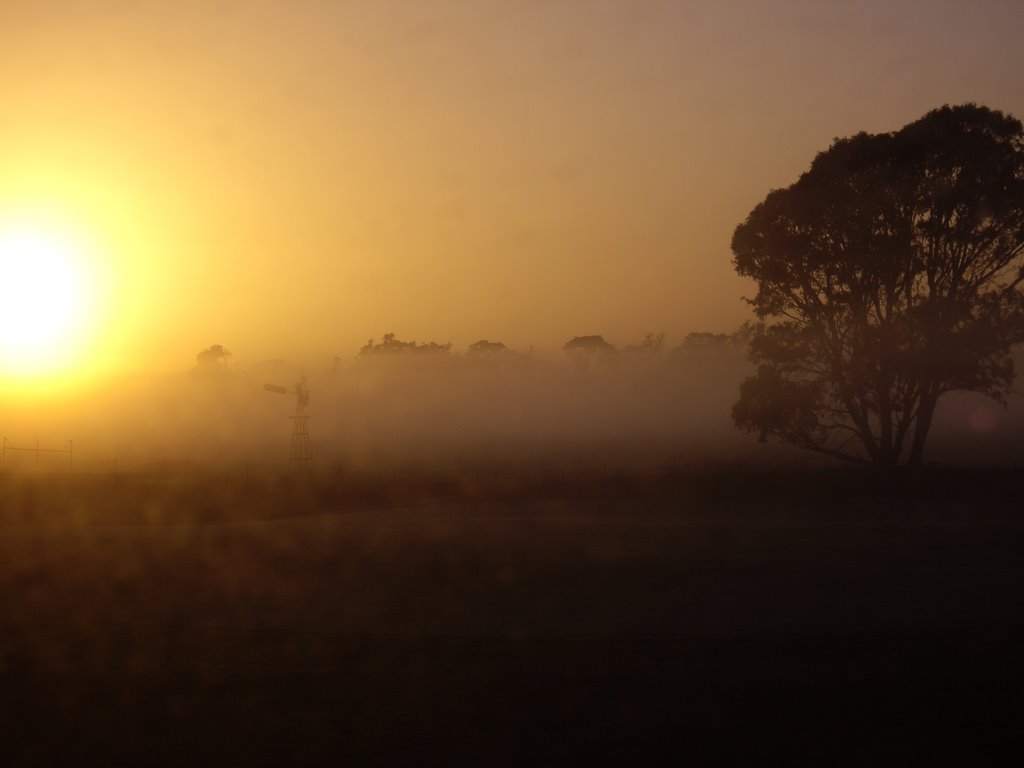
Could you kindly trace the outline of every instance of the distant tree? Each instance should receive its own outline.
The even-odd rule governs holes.
[[[464,356],[465,360],[477,366],[497,367],[506,370],[514,368],[520,369],[530,364],[532,357],[532,351],[528,354],[511,349],[501,342],[491,341],[485,339],[472,343],[467,349]]]
[[[1019,120],[983,107],[968,105],[937,109],[896,132],[836,140],[790,188],[772,191],[737,229],[731,242],[737,272],[756,281],[758,292],[750,302],[766,328],[749,346],[758,374],[744,381],[732,417],[741,428],[847,461],[893,467],[904,455],[909,465],[920,465],[937,403],[943,394],[956,390],[979,392],[1003,403],[1015,377],[1010,347],[1024,340],[1024,134]]]
[[[389,333],[384,335],[382,342],[376,343],[371,339],[360,349],[359,357],[367,357],[384,355],[411,354],[449,354],[452,347],[452,343],[439,344],[435,342],[428,342],[420,344],[414,341],[406,342],[397,339],[394,333]]]
[[[616,348],[605,340],[599,334],[589,336],[577,336],[567,342],[563,345],[563,350],[569,359],[578,367],[587,368],[594,362],[605,365],[609,364],[617,354]]]
[[[676,362],[692,361],[694,356],[723,355],[731,356],[741,355],[755,336],[762,331],[760,323],[745,322],[733,333],[693,332],[686,335],[682,343],[671,352],[671,359]]]
[[[737,340],[734,334],[703,332],[691,332],[685,337],[682,345],[685,350],[690,351],[715,351],[728,349],[736,346]]]
[[[645,334],[643,341],[638,344],[630,344],[625,347],[624,353],[634,358],[657,359],[661,358],[664,350],[665,332],[653,333],[655,332],[649,332]]]
[[[474,358],[489,358],[501,355],[509,351],[505,344],[501,342],[492,342],[488,340],[480,340],[470,345],[467,349],[466,356]]]
[[[231,356],[231,352],[219,344],[214,344],[207,348],[200,351],[196,356],[196,365],[193,371],[199,373],[217,373],[224,372],[227,368],[227,359]]]
[[[501,342],[494,342],[487,340],[480,340],[468,346],[465,356],[468,360],[494,362],[513,363],[520,363],[526,360],[527,356],[511,349]]]

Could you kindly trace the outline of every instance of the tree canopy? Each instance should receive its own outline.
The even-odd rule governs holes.
[[[636,359],[644,359],[657,361],[661,359],[664,351],[666,334],[663,332],[646,332],[643,339],[639,344],[628,344],[625,348],[625,354],[631,358]]]
[[[609,354],[615,352],[615,347],[609,343],[600,335],[591,335],[587,336],[578,336],[574,337],[563,345],[563,349],[567,355],[580,355]]]
[[[491,358],[505,354],[509,351],[505,344],[501,342],[493,342],[485,339],[481,339],[471,344],[467,349],[466,355],[471,358],[482,359]]]
[[[608,366],[614,359],[617,353],[615,346],[606,341],[601,335],[575,336],[563,345],[563,350],[569,360],[582,371],[591,367],[592,361],[602,366]]]
[[[1024,136],[1018,119],[972,104],[938,109],[893,133],[859,135],[835,141],[791,187],[771,191],[736,230],[731,244],[737,273],[755,279],[758,293],[749,301],[766,327],[751,340],[751,355],[758,373],[744,382],[732,416],[739,427],[841,459],[884,466],[920,463],[939,398],[952,390],[974,391],[1004,403],[1015,376],[1009,349],[1024,340]]]
[[[227,361],[232,353],[220,344],[214,344],[207,348],[200,350],[196,356],[196,365],[192,372],[198,374],[219,374],[227,371]]]
[[[432,342],[418,343],[414,341],[406,342],[398,339],[394,333],[388,333],[383,336],[382,341],[378,343],[371,339],[360,349],[359,356],[364,358],[374,356],[386,355],[421,354],[442,354],[447,355],[450,351],[453,344]]]

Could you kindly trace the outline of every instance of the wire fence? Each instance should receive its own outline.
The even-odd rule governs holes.
[[[65,448],[55,448],[41,447],[38,439],[34,447],[16,446],[5,435],[0,448],[0,471],[7,472],[25,472],[72,473],[74,469],[74,450],[73,441],[68,440]]]

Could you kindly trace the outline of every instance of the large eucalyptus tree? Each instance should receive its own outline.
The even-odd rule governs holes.
[[[770,192],[735,231],[732,246],[737,273],[755,279],[758,293],[749,300],[766,329],[751,342],[751,357],[758,366],[756,375],[744,381],[732,416],[739,427],[841,459],[884,466],[920,463],[939,398],[953,390],[975,391],[1004,403],[1015,377],[1010,348],[1024,339],[1024,132],[1017,118],[971,104],[937,109],[894,133],[858,135],[835,141],[791,187]]]

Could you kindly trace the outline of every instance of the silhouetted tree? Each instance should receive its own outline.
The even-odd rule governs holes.
[[[484,339],[473,343],[467,348],[464,357],[471,365],[480,367],[493,368],[499,367],[505,370],[512,368],[522,368],[530,363],[532,355],[516,351],[508,347],[502,342],[489,341]]]
[[[468,346],[466,353],[467,357],[484,359],[499,356],[509,351],[505,344],[501,342],[492,342],[488,340],[480,340]]]
[[[717,351],[733,348],[739,342],[735,334],[703,332],[691,332],[685,337],[682,346],[687,351]]]
[[[615,347],[603,339],[602,335],[592,335],[590,336],[577,336],[564,344],[563,349],[568,358],[581,368],[589,367],[593,360],[603,364],[608,364],[617,354]]]
[[[1020,287],[1024,272],[1024,134],[1019,120],[983,107],[969,105],[937,109],[896,132],[836,140],[791,187],[771,192],[736,230],[732,243],[736,271],[755,280],[759,291],[750,302],[767,327],[750,342],[751,357],[759,366],[757,375],[744,381],[732,416],[739,427],[844,460],[888,466],[898,463],[909,441],[908,464],[919,465],[939,397],[953,390],[975,391],[1004,403],[1014,377],[1010,346],[1024,340],[1024,300]]]
[[[382,342],[376,343],[371,339],[360,349],[359,356],[366,357],[382,355],[407,354],[411,353],[448,354],[452,348],[452,343],[439,344],[435,342],[428,342],[420,344],[414,341],[406,342],[397,339],[394,333],[389,333],[384,335]]]
[[[198,373],[217,373],[224,372],[227,367],[227,358],[231,356],[231,352],[219,344],[214,344],[207,348],[200,351],[196,356],[196,365],[193,370]]]
[[[657,333],[651,332],[646,333],[642,342],[638,344],[630,344],[625,347],[624,352],[631,357],[652,360],[659,360],[662,356],[664,349],[664,343],[666,334],[662,332]]]
[[[686,335],[682,343],[670,352],[670,360],[676,363],[693,362],[695,356],[705,358],[710,355],[734,357],[742,353],[748,346],[751,340],[763,330],[762,323],[754,323],[746,321],[734,333],[692,332]]]

